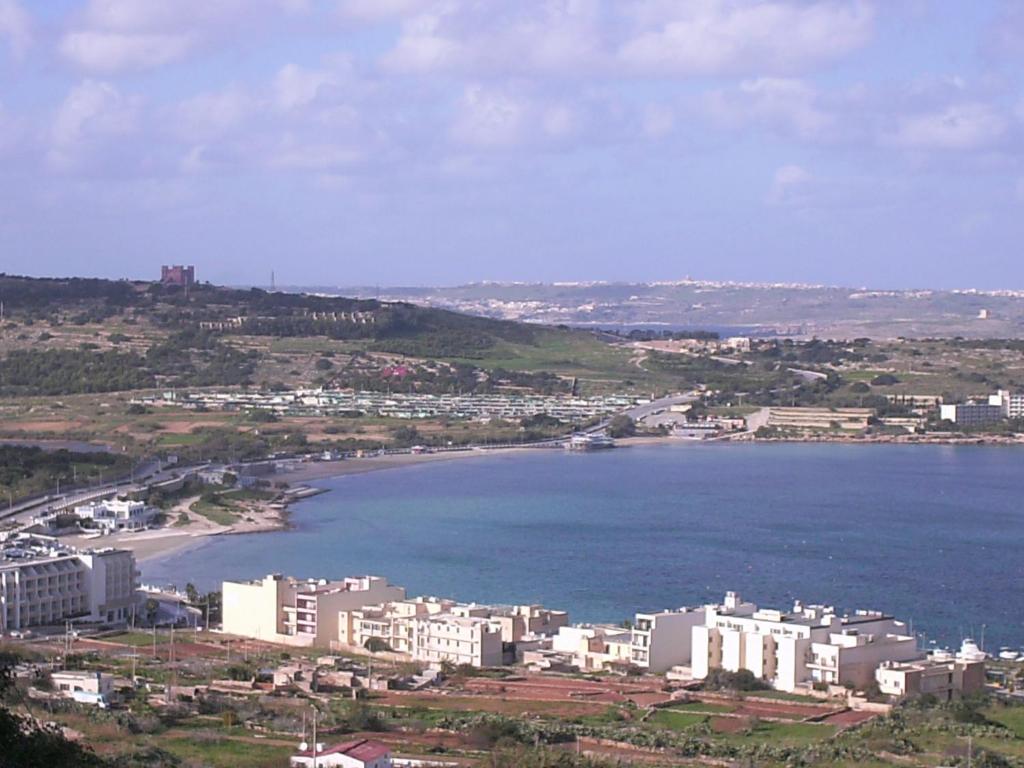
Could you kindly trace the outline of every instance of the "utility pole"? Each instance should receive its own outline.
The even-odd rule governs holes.
[[[317,708],[313,707],[313,761],[312,768],[316,768],[316,709]]]

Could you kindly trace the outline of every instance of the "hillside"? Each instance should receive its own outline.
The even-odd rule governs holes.
[[[374,357],[453,358],[469,361],[482,359],[494,351],[506,357],[513,348],[527,353],[568,338],[580,342],[582,335],[404,303],[231,289],[201,284],[187,290],[150,283],[80,279],[38,279],[0,274],[0,297],[5,309],[0,334],[0,395],[50,395],[180,386],[267,385],[294,386],[328,382],[338,371],[336,356],[347,353],[362,371]]]
[[[681,328],[735,329],[740,333],[845,339],[862,337],[877,338],[1019,338],[1024,337],[1024,291],[887,290],[787,284],[753,284],[686,280],[656,283],[484,283],[447,287],[339,288],[317,287],[318,292],[341,292],[352,296],[371,295],[503,319],[591,327],[614,327],[644,325]]]

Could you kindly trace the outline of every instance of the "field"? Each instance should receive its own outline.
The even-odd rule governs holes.
[[[77,732],[102,755],[126,759],[132,754],[161,752],[191,764],[219,767],[280,765],[292,754],[314,706],[318,709],[324,741],[333,742],[357,736],[383,740],[399,755],[413,757],[437,756],[459,766],[518,765],[507,761],[509,750],[527,755],[537,745],[550,750],[550,765],[584,766],[556,761],[555,754],[579,752],[612,765],[754,764],[771,768],[799,765],[815,768],[838,765],[931,768],[965,755],[966,735],[972,735],[977,765],[1013,765],[994,761],[997,754],[1012,760],[1024,758],[1024,707],[961,705],[954,707],[903,707],[887,717],[846,710],[841,703],[693,690],[667,691],[663,680],[651,677],[591,677],[531,674],[509,669],[483,674],[453,674],[439,689],[374,691],[357,701],[341,693],[314,699],[286,694],[268,695],[267,683],[250,695],[213,695],[198,709],[184,702],[168,707],[161,685],[197,686],[300,659],[312,659],[317,652],[243,641],[205,632],[176,632],[173,655],[167,630],[159,630],[155,650],[151,633],[140,631],[75,641],[74,655],[89,667],[127,676],[133,671],[156,688],[128,695],[130,711],[100,712],[77,706],[56,709],[47,716]],[[34,644],[36,654],[57,653],[61,643]]]

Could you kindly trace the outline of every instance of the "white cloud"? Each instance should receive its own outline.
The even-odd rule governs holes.
[[[291,0],[134,0],[90,0],[85,9],[63,35],[58,49],[68,61],[89,72],[108,73],[157,67],[180,59],[196,47],[245,23],[268,13],[293,12],[303,7]]]
[[[807,170],[798,165],[790,164],[778,168],[775,173],[766,200],[773,205],[793,204],[805,199],[807,186],[812,182],[813,177]]]
[[[259,105],[248,93],[238,88],[232,87],[222,91],[202,93],[181,102],[173,111],[172,130],[191,141],[208,141],[223,135],[239,125],[254,112]]]
[[[832,130],[836,122],[835,116],[820,104],[821,98],[816,90],[801,80],[784,78],[760,78],[742,81],[736,90],[712,92],[706,99],[706,108],[713,118],[728,125],[736,127],[750,123],[761,123],[774,129],[794,134],[803,139],[820,139]]]
[[[67,33],[60,42],[60,51],[63,56],[89,71],[100,73],[113,73],[130,69],[150,69],[181,58],[193,44],[194,38],[188,35],[158,34],[131,34],[87,30]]]
[[[51,149],[48,158],[52,165],[59,168],[71,167],[84,160],[84,156],[92,146],[105,139],[129,134],[137,127],[138,105],[136,101],[125,97],[110,83],[87,79],[72,89],[66,97],[58,110],[50,131]]]
[[[272,88],[276,104],[281,108],[287,110],[306,105],[315,100],[322,87],[337,83],[337,78],[334,72],[322,69],[307,69],[294,64],[288,64],[280,69],[273,80]]]
[[[937,111],[910,115],[899,118],[895,129],[882,137],[882,143],[917,150],[972,150],[987,147],[1002,139],[1008,129],[1008,120],[991,105],[979,102],[969,102],[951,105]]]
[[[823,0],[816,2],[794,2],[790,0],[693,0],[689,2],[649,2],[633,6],[638,28],[619,50],[618,59],[631,70],[672,74],[787,73],[839,58],[863,46],[872,36],[874,7],[864,0]]]
[[[452,130],[452,136],[462,143],[484,147],[510,146],[520,142],[526,135],[528,106],[523,101],[503,92],[487,90],[477,85],[466,88],[460,103],[459,112]]]
[[[515,72],[550,73],[574,72],[593,68],[601,60],[600,41],[601,5],[595,0],[549,0],[540,4],[520,3],[498,4],[460,2],[436,2],[422,12],[406,18],[398,42],[382,61],[389,70],[410,73],[445,71],[500,74]]]
[[[423,11],[433,4],[430,0],[340,0],[339,7],[340,13],[345,17],[365,21],[377,21],[406,16]]]
[[[0,40],[5,40],[14,58],[21,58],[25,54],[32,42],[31,22],[29,15],[21,6],[17,0],[0,0]]]
[[[652,138],[662,138],[668,135],[674,130],[676,117],[674,111],[665,105],[651,104],[644,108],[642,116],[642,130],[645,136]]]

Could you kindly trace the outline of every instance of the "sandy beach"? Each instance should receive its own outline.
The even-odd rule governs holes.
[[[75,547],[119,547],[133,551],[139,563],[164,557],[201,544],[211,536],[252,534],[288,528],[287,512],[265,503],[256,506],[252,521],[244,520],[228,526],[219,525],[199,515],[191,514],[191,522],[185,527],[170,526],[134,533],[119,533],[99,538],[69,537],[63,540]],[[475,450],[429,454],[378,456],[337,461],[307,462],[295,470],[274,475],[274,482],[283,481],[293,487],[313,484],[318,480],[437,462],[530,451],[551,450],[538,448],[503,448],[492,450]],[[173,520],[180,511],[186,510],[193,498],[169,511],[168,517]]]

